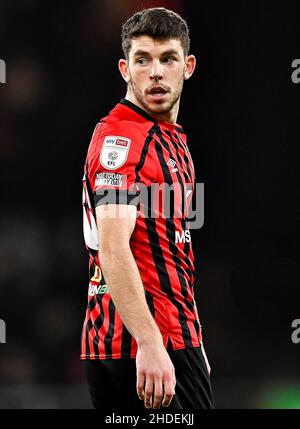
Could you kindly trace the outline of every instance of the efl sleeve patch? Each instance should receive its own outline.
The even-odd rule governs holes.
[[[126,162],[131,142],[131,139],[119,136],[107,136],[104,140],[101,151],[100,156],[100,161],[101,165],[107,169],[112,170],[116,169],[122,166]]]

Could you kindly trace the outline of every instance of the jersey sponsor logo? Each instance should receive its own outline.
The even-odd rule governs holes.
[[[116,141],[116,146],[118,146],[127,147],[128,145],[128,139],[122,139],[118,138]]]
[[[171,173],[172,172],[177,172],[178,170],[176,166],[176,162],[172,159],[170,158],[168,162],[167,161],[167,166],[168,164],[171,168],[172,167]]]
[[[110,173],[102,172],[96,174],[95,186],[105,186],[109,185],[110,186],[121,187],[123,182],[124,175],[116,173]]]
[[[180,231],[176,230],[175,233],[175,243],[184,243],[188,242],[188,244],[191,240],[190,230],[186,230]]]
[[[126,162],[131,142],[131,139],[123,137],[117,136],[109,136],[105,137],[101,151],[100,158],[101,165],[110,170],[116,169],[122,166]]]
[[[99,266],[95,264],[93,277],[90,279],[88,295],[93,296],[106,293],[108,290],[105,280],[103,276],[102,271]]]
[[[90,296],[94,296],[99,294],[103,294],[107,292],[107,285],[98,285],[90,284],[89,286],[89,290],[88,295]]]

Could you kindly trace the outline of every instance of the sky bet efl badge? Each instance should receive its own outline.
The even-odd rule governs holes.
[[[120,167],[124,164],[127,159],[130,146],[131,140],[127,138],[118,136],[108,136],[105,137],[100,156],[100,161],[103,167],[111,170],[116,169]]]

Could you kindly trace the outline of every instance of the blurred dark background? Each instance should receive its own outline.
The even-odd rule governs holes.
[[[6,84],[0,84],[0,184],[1,194],[0,227],[0,318],[6,322],[7,344],[0,344],[0,408],[84,408],[90,405],[79,357],[80,335],[86,305],[88,281],[88,256],[85,250],[82,231],[81,186],[84,159],[94,126],[125,94],[125,86],[116,67],[121,55],[120,26],[132,13],[145,7],[164,6],[179,12],[189,23],[191,34],[191,52],[197,56],[198,66],[193,78],[185,84],[178,121],[187,133],[198,180],[205,183],[205,225],[192,233],[198,274],[196,291],[206,350],[211,364],[216,408],[300,408],[300,344],[291,342],[292,321],[300,318],[299,259],[299,162],[300,86],[291,81],[291,62],[300,56],[300,5],[298,0],[278,1],[185,1],[97,0],[52,2],[0,0],[0,58],[6,61]]]

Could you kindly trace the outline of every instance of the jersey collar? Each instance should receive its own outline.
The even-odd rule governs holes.
[[[144,110],[130,101],[126,99],[121,99],[120,104],[121,104],[125,105],[133,110],[137,113],[142,116],[149,121],[156,122],[154,123],[158,122],[150,115]]]
[[[126,99],[121,99],[119,104],[125,105],[149,121],[153,122],[156,124],[162,125],[172,129],[177,129],[177,128],[181,130],[182,128],[181,126],[175,123],[173,124],[166,122],[157,120],[154,118],[144,110],[130,101]]]

